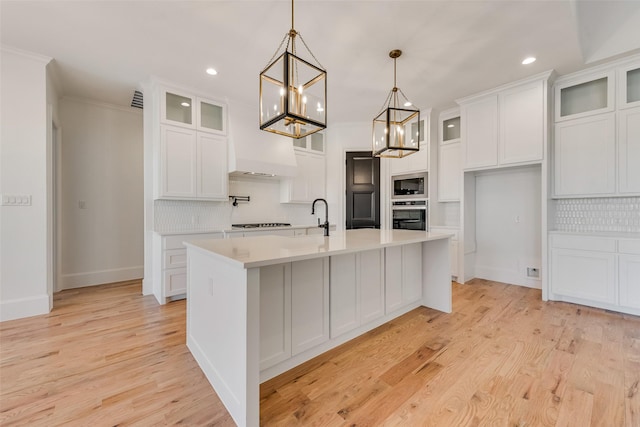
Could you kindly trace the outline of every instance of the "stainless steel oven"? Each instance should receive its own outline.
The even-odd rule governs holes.
[[[415,200],[393,201],[392,204],[392,229],[398,229],[418,230],[427,231],[428,229],[428,201],[423,199],[424,200]]]
[[[428,198],[428,172],[423,172],[421,173],[398,175],[392,176],[391,189],[391,199],[409,199]]]

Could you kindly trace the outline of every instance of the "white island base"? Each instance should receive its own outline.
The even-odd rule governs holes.
[[[238,426],[259,426],[259,384],[277,375],[421,305],[445,312],[451,312],[451,289],[449,247],[449,235],[417,231],[364,229],[333,233],[331,237],[317,236],[287,237],[269,236],[187,242],[187,346]]]

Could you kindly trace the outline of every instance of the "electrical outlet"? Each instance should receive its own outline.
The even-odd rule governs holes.
[[[527,277],[534,278],[539,278],[540,276],[540,272],[538,268],[532,267],[527,267]]]

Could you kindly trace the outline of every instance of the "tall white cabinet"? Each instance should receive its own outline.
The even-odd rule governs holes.
[[[227,126],[226,107],[224,103],[202,98],[184,91],[171,88],[165,85],[153,85],[151,106],[156,112],[157,118],[150,127],[157,136],[158,142],[154,158],[157,164],[154,191],[154,199],[201,200],[228,200],[227,136]]]
[[[640,196],[640,169],[636,165],[640,164],[640,59],[636,57],[615,65],[608,65],[562,77],[557,80],[554,88],[555,108],[553,182],[553,196],[557,198],[582,197]]]

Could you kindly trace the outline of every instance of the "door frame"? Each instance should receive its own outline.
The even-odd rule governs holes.
[[[385,158],[380,158],[380,226],[382,230],[388,228],[388,222],[390,207],[388,201],[390,200],[388,196],[390,187],[389,180],[388,165]],[[366,148],[360,147],[347,148],[343,147],[342,151],[341,184],[341,193],[340,202],[341,206],[340,215],[340,225],[341,229],[346,229],[346,170],[347,152],[355,152],[368,153],[372,152],[370,147]]]

